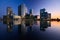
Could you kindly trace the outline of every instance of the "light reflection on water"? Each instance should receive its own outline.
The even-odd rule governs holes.
[[[29,40],[60,40],[60,22],[52,21],[54,22],[48,21],[35,21],[31,20],[29,21],[23,20],[25,21],[16,21],[12,22],[14,23],[10,22],[8,24],[4,22],[2,23],[0,23],[0,31],[1,29],[0,34],[2,37],[1,39],[4,40],[5,39],[10,40],[8,39],[14,40],[12,39],[17,40],[22,40],[20,39],[25,40],[25,39],[27,40],[31,39]],[[4,23],[4,24],[3,25],[3,23]],[[4,36],[3,37],[3,35],[4,35]],[[6,36],[6,37],[5,38],[5,36]]]

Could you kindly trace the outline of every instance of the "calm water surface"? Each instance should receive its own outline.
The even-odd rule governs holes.
[[[53,22],[47,21],[49,22],[45,21],[24,21],[20,22],[16,21],[15,22],[11,23],[13,22],[9,23],[7,23],[7,24],[3,22],[0,22],[0,40],[60,40],[60,22],[52,21]]]

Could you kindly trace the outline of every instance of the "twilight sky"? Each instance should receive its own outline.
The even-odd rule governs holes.
[[[51,13],[53,19],[54,18],[60,18],[60,0],[0,0],[0,18],[3,14],[4,15],[8,14],[6,12],[6,8],[8,7],[12,7],[14,13],[17,14],[18,14],[18,6],[23,3],[25,3],[25,5],[26,5],[28,9],[33,9],[33,14],[36,15],[40,15],[40,9],[45,8],[48,13]]]

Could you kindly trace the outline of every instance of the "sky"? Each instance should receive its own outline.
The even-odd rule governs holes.
[[[33,9],[33,15],[40,15],[40,9],[41,9],[45,8],[48,13],[51,13],[51,18],[60,18],[60,0],[0,0],[0,17],[2,17],[2,16],[7,14],[7,7],[11,7],[13,10],[13,14],[14,12],[17,16],[18,12],[18,6],[23,3],[25,4],[28,9],[29,11],[29,9]]]

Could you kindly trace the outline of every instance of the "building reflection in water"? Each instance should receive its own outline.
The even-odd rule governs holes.
[[[20,22],[22,23],[18,25],[18,32],[23,33],[21,34],[25,34],[27,31],[31,31],[32,29],[33,21],[24,20]]]
[[[47,29],[45,28],[51,27],[51,21],[40,21],[40,29],[41,31],[45,31]]]
[[[10,22],[3,22],[4,24],[7,24],[7,30],[8,30],[8,32],[10,32],[14,30],[12,28],[13,28],[13,25],[18,25],[18,32],[20,32],[20,33],[25,34],[27,31],[32,31],[32,26],[34,24],[34,21],[33,20],[23,20],[23,21],[16,21],[16,20],[12,22],[10,21]],[[38,21],[37,25],[39,25],[40,26],[40,29],[41,31],[45,31],[46,29],[47,28],[51,26],[51,22],[50,21]],[[40,23],[39,23],[40,22]],[[40,25],[39,24],[40,24]]]
[[[27,21],[26,19],[25,24],[27,28],[28,26],[28,31],[27,29],[28,33],[30,31],[32,31],[32,28],[34,21],[32,20]]]
[[[27,20],[19,21],[13,20],[15,21],[10,21],[6,22],[8,21],[3,21],[3,23],[7,25],[8,32],[10,32],[14,30],[12,29],[14,25],[18,25],[18,32],[22,32],[20,33],[24,34],[28,31],[32,29],[33,21],[34,20]]]
[[[8,32],[12,32],[13,30],[13,25],[17,25],[18,27],[18,39],[21,40],[22,39],[23,40],[27,39],[28,35],[29,37],[33,31],[32,29],[34,22],[33,20],[22,20],[24,21],[20,21],[8,22],[7,23],[5,22],[7,25]],[[41,31],[45,31],[46,29],[47,28],[51,26],[51,22],[49,21],[38,21],[37,24],[39,25],[40,24],[40,29]],[[19,24],[19,22],[20,22],[20,23]],[[40,22],[41,23],[39,23],[39,22]]]
[[[25,34],[26,36],[27,32],[31,32],[33,23],[33,21],[24,20],[20,22],[22,23],[18,25],[18,27],[19,39],[25,40]]]
[[[21,24],[18,25],[18,32],[22,34],[25,34],[27,32],[27,28],[25,24],[25,21],[21,21]]]
[[[8,24],[7,25],[7,30],[8,32],[12,32],[13,30],[12,31],[13,25],[14,24],[10,23]]]
[[[12,31],[13,26],[13,22],[11,21],[5,22],[7,21],[3,21],[3,23],[7,25],[7,30],[8,32],[12,32],[13,30]]]

